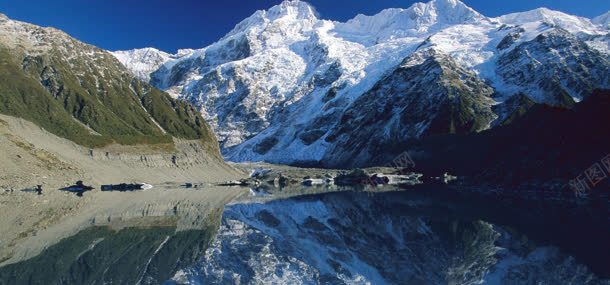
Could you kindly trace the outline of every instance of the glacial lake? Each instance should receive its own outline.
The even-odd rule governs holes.
[[[446,191],[394,189],[382,192],[347,191],[305,195],[258,195],[242,198],[227,205],[222,216],[212,217],[205,229],[178,231],[170,224],[164,224],[118,229],[92,227],[59,242],[31,259],[0,267],[0,284],[300,284],[610,284],[610,227],[586,208],[558,206],[542,206],[536,203],[518,202],[500,203],[494,200],[455,194]]]

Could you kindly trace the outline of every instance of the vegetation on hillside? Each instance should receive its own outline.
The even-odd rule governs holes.
[[[205,143],[217,144],[215,138],[204,120],[193,107],[186,103],[177,101],[165,93],[145,83],[139,82],[126,72],[110,54],[93,47],[81,44],[96,53],[95,58],[79,57],[68,58],[55,48],[46,53],[20,56],[6,49],[0,49],[0,113],[23,118],[32,121],[52,133],[88,147],[99,147],[113,143],[130,145],[135,144],[147,144],[172,143],[172,137],[187,139],[202,139]]]

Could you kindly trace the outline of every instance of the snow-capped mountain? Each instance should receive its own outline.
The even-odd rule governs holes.
[[[502,23],[513,25],[522,25],[526,23],[535,23],[539,22],[564,29],[574,34],[583,34],[590,35],[599,33],[599,29],[590,19],[569,15],[558,11],[554,11],[546,8],[539,8],[530,11],[510,14],[498,17],[497,20]]]
[[[426,3],[417,3],[407,9],[387,9],[382,11],[376,15],[372,16],[359,15],[345,23],[335,23],[335,29],[341,37],[348,38],[352,41],[360,42],[366,45],[371,45],[397,38],[414,37],[420,37],[424,34],[434,32],[451,25],[458,25],[466,23],[470,23],[485,22],[489,20],[460,1],[448,0],[437,0]]]
[[[366,165],[371,161],[413,138],[432,134],[467,133],[486,129],[497,117],[492,110],[492,105],[496,102],[490,98],[494,91],[472,72],[461,67],[449,56],[431,49],[427,49],[415,53],[406,58],[392,73],[378,82],[372,89],[356,99],[346,110],[336,125],[328,131],[325,141],[330,144],[329,151],[325,154],[324,161],[334,161],[332,165]],[[307,141],[300,137],[301,141]]]
[[[603,28],[610,29],[610,11],[607,12],[599,16],[592,19],[592,21],[594,24],[602,26]]]
[[[117,51],[112,54],[124,65],[130,70],[141,80],[150,81],[150,74],[155,71],[166,62],[174,56],[154,48],[144,48],[140,49],[125,51]]]
[[[598,18],[594,21],[546,9],[541,9],[489,19],[457,0],[433,0],[427,3],[417,3],[406,9],[388,9],[372,16],[359,15],[345,23],[319,19],[313,7],[303,1],[286,1],[266,11],[258,11],[240,23],[224,37],[210,46],[173,55],[154,52],[154,56],[147,56],[145,51],[115,52],[116,56],[143,79],[147,70],[155,70],[150,75],[150,83],[177,97],[195,104],[212,126],[220,140],[224,156],[233,161],[263,160],[279,163],[312,163],[364,153],[350,159],[359,166],[370,156],[384,155],[384,147],[397,146],[410,139],[442,132],[476,132],[499,124],[506,114],[493,113],[491,106],[500,104],[515,94],[524,94],[536,102],[567,106],[586,98],[594,88],[610,88],[609,69],[610,37]],[[509,111],[507,107],[494,109]]]

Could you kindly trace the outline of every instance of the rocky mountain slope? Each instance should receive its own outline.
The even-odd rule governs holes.
[[[193,103],[211,124],[220,141],[224,157],[236,161],[266,161],[278,163],[319,164],[329,160],[350,161],[357,167],[372,156],[388,157],[395,148],[408,149],[404,142],[436,134],[476,132],[499,125],[514,112],[524,108],[515,102],[532,102],[569,107],[589,96],[594,89],[610,87],[609,35],[603,16],[592,20],[542,8],[495,18],[486,17],[457,0],[433,0],[427,3],[417,3],[406,9],[388,9],[372,16],[359,15],[345,23],[319,19],[313,7],[303,1],[286,1],[265,11],[258,11],[240,23],[221,40],[203,49],[182,51],[170,56],[147,48],[148,56],[141,56],[142,51],[116,52],[117,58],[136,74],[145,79],[144,70],[154,70],[150,75],[150,83],[183,100]],[[526,96],[529,100],[510,100],[515,95]]]
[[[71,140],[84,146],[97,147],[113,143],[126,144],[153,143],[172,143],[172,137],[187,139],[204,139],[213,150],[217,144],[212,133],[199,113],[188,103],[172,99],[169,95],[146,83],[138,80],[111,54],[103,50],[81,42],[54,28],[45,28],[9,19],[2,14],[0,21],[0,89],[2,93],[0,101],[0,113],[30,120],[57,135]]]
[[[610,90],[598,90],[582,102],[570,109],[561,108],[539,104],[530,105],[526,112],[517,112],[508,124],[483,132],[466,136],[441,136],[425,138],[412,147],[418,169],[431,173],[440,173],[446,171],[467,177],[476,177],[479,182],[514,185],[525,183],[536,185],[551,182],[558,186],[572,197],[572,191],[569,187],[569,180],[574,179],[609,155],[607,146],[610,136],[607,132],[601,131],[610,121],[608,111],[610,107]],[[608,180],[598,182],[591,194],[607,195]]]

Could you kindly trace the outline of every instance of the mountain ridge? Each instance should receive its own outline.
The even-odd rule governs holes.
[[[236,161],[263,161],[279,163],[291,163],[334,158],[334,145],[324,140],[354,103],[393,71],[407,58],[417,52],[432,50],[445,54],[460,67],[467,70],[493,90],[477,100],[494,100],[494,105],[501,104],[517,94],[524,94],[534,102],[568,107],[584,99],[596,88],[609,88],[610,80],[604,73],[610,66],[608,59],[610,38],[606,29],[590,20],[547,9],[540,9],[493,18],[483,16],[460,1],[450,0],[434,0],[427,3],[417,3],[406,9],[392,8],[371,16],[360,15],[343,23],[319,19],[313,7],[303,1],[286,1],[266,11],[258,11],[240,23],[228,34],[212,45],[168,60],[152,73],[150,82],[180,99],[193,103],[211,124],[220,141],[224,157]],[[558,69],[567,80],[558,80],[553,76]],[[400,96],[413,96],[412,91],[406,90]],[[375,136],[377,131],[391,126],[370,129]],[[496,117],[503,118],[511,115],[495,113]],[[512,112],[507,108],[493,108],[506,112]],[[402,137],[398,141],[419,137]],[[498,125],[490,122],[486,128]],[[398,94],[379,94],[392,97]],[[329,126],[320,129],[321,123]]]
[[[592,19],[592,22],[595,24],[599,25],[608,29],[610,29],[610,11],[609,11],[605,13]]]
[[[3,56],[0,71],[4,76],[0,82],[3,95],[0,104],[0,112],[32,121],[57,135],[71,140],[84,146],[97,147],[110,144],[173,143],[172,137],[187,139],[201,139],[214,144],[214,137],[203,119],[188,103],[173,100],[167,94],[144,82],[137,81],[126,68],[112,55],[106,51],[79,41],[60,30],[53,28],[46,28],[10,19],[5,16],[0,21],[0,52]]]

